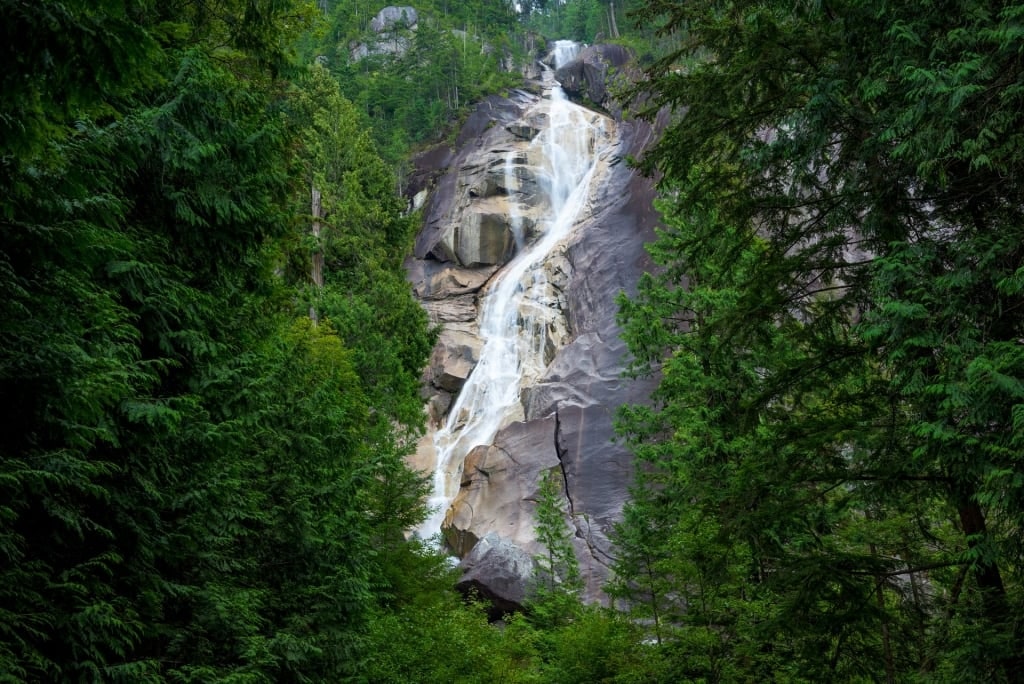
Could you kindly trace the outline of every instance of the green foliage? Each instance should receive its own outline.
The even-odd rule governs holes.
[[[486,607],[478,604],[462,605],[455,596],[451,596],[427,604],[421,603],[380,616],[372,623],[368,638],[367,659],[354,681],[371,683],[382,682],[460,682],[485,684],[492,682],[522,683],[545,681],[537,678],[533,670],[536,654],[528,628],[521,625],[519,618],[513,618],[511,624],[503,628],[488,624]]]
[[[612,12],[616,15],[615,26],[626,26],[626,14],[623,3],[608,2],[603,0],[569,0],[563,3],[527,3],[531,10],[524,15],[524,21],[529,28],[553,39],[567,39],[585,43],[606,42],[617,37],[612,29]]]
[[[0,57],[6,67],[0,81],[0,159],[5,167],[18,167],[23,162],[42,153],[50,141],[67,137],[70,125],[77,119],[105,117],[116,113],[124,98],[138,88],[156,83],[160,78],[158,44],[154,36],[134,19],[134,15],[144,9],[143,3],[108,0],[102,2],[24,3],[9,0],[2,4],[3,36]]]
[[[482,97],[519,84],[522,78],[506,70],[504,65],[519,57],[518,43],[511,38],[515,18],[502,3],[483,2],[479,3],[460,3],[457,7],[417,5],[419,20],[415,31],[403,26],[379,37],[369,29],[369,21],[381,7],[364,8],[339,2],[328,19],[330,26],[323,44],[311,53],[323,56],[346,97],[358,107],[379,151],[392,167],[398,168],[406,163],[411,147],[438,141],[469,108]],[[352,46],[361,44],[369,50],[368,55],[357,58],[351,54]],[[381,42],[387,43],[378,51]]]
[[[356,114],[324,81],[301,86],[328,95],[323,105],[300,108],[279,76],[288,72],[288,44],[310,15],[306,4],[222,2],[154,7],[105,3],[3,7],[12,58],[4,78],[4,103],[2,162],[4,244],[0,256],[0,397],[9,408],[0,430],[0,675],[3,681],[336,681],[351,675],[362,657],[369,621],[380,607],[415,590],[409,579],[436,561],[405,547],[400,534],[422,516],[422,483],[401,462],[423,421],[413,387],[432,340],[399,270],[413,227],[394,195],[394,180],[354,124]],[[316,326],[293,310],[303,288],[287,280],[291,246],[307,223],[292,201],[313,179],[331,186],[328,197],[332,308]],[[36,71],[55,59],[46,79]]]
[[[222,682],[386,681],[1015,681],[1021,673],[1022,396],[1021,127],[1020,8],[967,2],[878,7],[876,3],[648,2],[630,39],[672,53],[650,68],[651,105],[688,107],[646,163],[664,173],[664,228],[650,253],[659,267],[622,306],[622,324],[639,373],[658,372],[661,384],[651,404],[623,409],[620,431],[637,451],[639,482],[622,524],[613,592],[624,614],[586,606],[556,471],[543,479],[537,503],[542,556],[530,613],[490,626],[481,607],[455,597],[446,560],[402,536],[423,517],[424,482],[402,463],[423,429],[418,376],[434,340],[400,268],[417,225],[397,196],[394,168],[413,145],[435,139],[474,99],[517,83],[500,64],[518,53],[523,24],[591,41],[606,28],[610,3],[503,3],[428,4],[404,54],[349,60],[349,41],[365,39],[376,5],[312,3],[218,1],[210,3],[5,3],[0,151],[4,243],[0,251],[0,537],[0,681]],[[304,50],[328,56],[327,68],[298,69],[290,57],[301,33]],[[323,260],[323,287],[309,279],[314,257]],[[312,187],[323,197],[319,216],[309,210]],[[638,3],[615,4],[619,25]]]
[[[562,470],[549,470],[541,477],[535,511],[537,540],[543,548],[543,552],[535,556],[535,572],[533,594],[530,600],[531,621],[542,627],[553,627],[571,620],[580,608],[579,594],[583,587],[579,566],[572,543],[573,536],[571,524],[567,524],[563,507],[565,500],[563,488],[564,478]]]
[[[651,107],[687,107],[644,164],[663,173],[665,227],[650,251],[660,270],[642,281],[636,298],[621,301],[621,318],[638,374],[657,373],[661,382],[651,405],[624,410],[619,429],[636,449],[641,483],[621,529],[618,593],[652,623],[653,635],[693,679],[861,680],[971,672],[982,679],[1013,680],[1020,672],[1020,557],[1019,460],[1014,412],[1019,402],[1019,292],[1013,283],[1020,268],[1019,149],[1012,132],[1019,116],[1019,69],[1008,48],[1020,10],[972,5],[883,8],[854,0],[842,3],[650,3],[641,17],[678,38],[678,49],[650,68]]]
[[[361,127],[356,109],[341,95],[337,84],[323,67],[312,67],[293,96],[293,115],[302,145],[297,161],[300,173],[308,182],[297,186],[296,214],[307,214],[310,186],[318,188],[322,196],[321,234],[313,250],[321,254],[324,264],[324,288],[307,290],[309,298],[299,312],[312,310],[329,320],[355,354],[363,387],[376,411],[383,440],[397,425],[401,441],[415,438],[422,427],[423,415],[419,391],[419,375],[435,340],[428,332],[425,312],[412,297],[411,287],[405,280],[401,262],[410,249],[415,227],[414,219],[404,215],[404,206],[395,191],[396,181],[383,160],[376,153],[368,131]],[[288,278],[305,288],[312,252],[299,248],[290,252]]]
[[[543,664],[540,668],[541,681],[569,684],[586,684],[596,682],[658,681],[659,662],[645,660],[651,653],[640,642],[640,635],[635,625],[617,611],[595,606],[580,606],[572,621],[557,628],[547,630],[541,634]],[[674,679],[667,670],[662,670],[663,681]]]

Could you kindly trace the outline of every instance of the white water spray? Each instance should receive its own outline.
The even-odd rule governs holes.
[[[569,40],[560,40],[555,42],[552,52],[554,64],[554,68],[557,69],[566,64],[577,56],[580,50],[580,44]]]
[[[480,334],[484,341],[477,364],[451,408],[445,424],[434,434],[434,446],[437,458],[429,504],[433,513],[416,532],[421,538],[430,538],[439,533],[449,508],[458,490],[465,457],[476,445],[490,445],[499,429],[523,415],[519,397],[523,388],[543,375],[545,364],[546,322],[541,297],[547,285],[543,264],[558,245],[568,237],[588,198],[599,152],[607,139],[603,117],[569,102],[548,69],[544,74],[545,97],[523,116],[525,120],[547,118],[548,126],[530,144],[525,156],[541,169],[537,183],[547,196],[549,211],[536,224],[541,236],[531,244],[524,244],[522,217],[518,215],[514,199],[521,184],[515,168],[516,152],[506,155],[505,173],[512,211],[510,222],[517,241],[518,255],[494,277],[480,303]],[[573,58],[579,47],[570,41],[557,41],[554,51],[556,69]]]

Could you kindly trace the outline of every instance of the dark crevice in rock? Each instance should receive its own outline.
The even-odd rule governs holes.
[[[560,420],[558,411],[556,407],[554,414],[555,419],[554,440],[554,450],[559,462],[560,471],[562,475],[565,495],[569,505],[569,515],[575,521],[575,509],[573,499],[570,492],[569,481],[566,470],[565,459],[566,454],[564,449],[560,447]]]
[[[493,623],[506,618],[511,614],[524,612],[523,603],[507,599],[490,590],[488,583],[479,579],[465,580],[456,584],[456,588],[467,600],[475,602],[480,601],[485,601],[487,606],[486,610],[488,622]]]
[[[611,563],[615,561],[613,557],[603,551],[592,542],[589,534],[584,534],[578,525],[574,523],[577,531],[576,536],[582,540],[586,544],[591,557],[596,563],[606,568],[611,569]],[[604,556],[608,560],[603,560],[600,556]]]
[[[513,456],[512,452],[505,448],[496,445],[492,445],[492,447],[498,450],[506,456],[513,464],[517,466],[523,465]]]
[[[575,530],[575,537],[579,539],[585,543],[592,559],[600,565],[610,570],[612,565],[617,559],[594,543],[592,537],[590,529],[591,526],[589,517],[585,513],[580,516],[575,516],[571,519]],[[583,525],[579,521],[582,516]]]
[[[617,558],[593,543],[588,535],[587,539],[585,540],[595,561],[604,566],[610,568],[612,564],[616,562]],[[599,556],[603,556],[606,560],[602,560]]]

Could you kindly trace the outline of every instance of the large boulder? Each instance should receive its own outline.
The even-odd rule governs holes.
[[[470,329],[451,325],[445,327],[440,333],[429,363],[431,384],[438,389],[451,393],[457,393],[461,388],[477,363],[482,343],[473,325]]]
[[[420,267],[415,278],[415,294],[421,300],[433,301],[449,299],[478,292],[496,270],[495,268],[483,269],[478,268],[468,269],[437,262],[419,261],[415,263]]]
[[[533,556],[511,541],[495,533],[490,533],[480,540],[458,566],[463,573],[456,587],[465,594],[476,593],[479,597],[489,601],[492,607],[491,618],[496,620],[505,614],[523,609],[535,571],[535,564]]]
[[[475,323],[477,315],[477,299],[478,293],[497,270],[497,266],[468,269],[433,260],[407,260],[406,265],[409,279],[414,283],[414,293],[426,310],[431,323],[435,325]]]
[[[556,421],[554,415],[538,420],[514,423],[499,432],[492,445],[482,445],[472,450],[465,461],[460,489],[452,504],[444,525],[444,536],[449,547],[459,556],[466,556],[480,539],[493,531],[527,550],[536,551],[532,502],[536,501],[541,479],[549,470],[561,468],[556,442]]]
[[[435,254],[445,261],[450,261],[469,268],[504,264],[512,257],[516,242],[508,212],[494,211],[468,211],[463,214],[462,220],[444,233],[441,240],[435,247]]]

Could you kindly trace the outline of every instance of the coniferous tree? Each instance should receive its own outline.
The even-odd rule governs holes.
[[[365,144],[355,148],[362,157],[347,162],[349,205],[330,195],[333,225],[345,225],[343,254],[366,259],[351,266],[353,292],[395,313],[372,347],[358,345],[347,310],[338,302],[332,324],[312,327],[294,312],[296,293],[280,276],[294,226],[305,221],[289,202],[300,186],[308,193],[309,176],[290,176],[301,146],[281,77],[290,72],[287,49],[308,10],[303,3],[228,3],[159,6],[101,2],[4,6],[4,26],[23,46],[4,78],[3,102],[25,122],[3,131],[4,241],[0,262],[3,314],[0,395],[11,409],[0,433],[0,486],[3,490],[0,577],[0,677],[8,681],[335,681],[354,672],[388,559],[401,557],[393,539],[422,512],[419,481],[400,462],[421,418],[412,387],[430,341],[422,318],[400,276],[400,260],[411,231],[384,165]],[[52,77],[41,78],[33,71],[48,56],[57,60]],[[372,352],[383,355],[368,379]]]
[[[743,562],[748,586],[722,584],[740,619],[715,625],[744,676],[792,676],[813,679],[896,678],[915,671],[1012,680],[1020,670],[1020,625],[1010,616],[1021,595],[1015,557],[1019,462],[1013,452],[1019,369],[1016,362],[1019,187],[1011,179],[1020,155],[1012,131],[1018,121],[1019,67],[1010,54],[1020,8],[941,3],[914,9],[851,3],[650,3],[647,16],[682,38],[681,48],[650,70],[655,105],[686,107],[647,162],[664,173],[666,227],[651,251],[662,270],[642,282],[638,298],[623,302],[623,322],[640,371],[661,373],[654,406],[624,412],[621,428],[653,473],[654,503],[666,520],[656,547],[666,555],[679,596],[700,586],[704,535],[712,532],[718,556]],[[957,636],[953,649],[941,647],[937,635]],[[623,540],[641,537],[628,517]]]
[[[543,551],[535,556],[535,571],[533,596],[530,602],[535,621],[541,626],[553,627],[571,620],[580,607],[579,596],[582,584],[578,561],[572,543],[572,537],[563,509],[562,484],[564,480],[560,471],[552,470],[544,474],[540,480],[535,510],[537,539]]]

